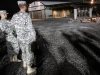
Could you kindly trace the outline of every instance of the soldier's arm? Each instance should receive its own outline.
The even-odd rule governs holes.
[[[7,25],[4,25],[4,24],[0,22],[0,28],[2,31],[3,32],[7,35],[8,34],[8,23],[6,23]]]
[[[16,20],[16,15],[13,15],[12,19],[11,20],[11,25],[14,30],[15,30],[15,25],[14,27]]]
[[[13,34],[13,28],[10,21],[8,21],[7,24],[8,24],[6,28],[6,30],[9,34]]]
[[[31,32],[32,36],[34,39],[35,42],[36,40],[36,33],[32,23],[30,15],[28,13],[28,16],[26,22],[28,24],[25,24],[29,27],[28,28]]]
[[[16,16],[14,14],[11,20],[10,25],[10,26],[12,30],[13,35],[15,32],[15,25],[14,27],[15,23],[15,20]]]
[[[0,29],[3,31],[2,23],[0,21]]]

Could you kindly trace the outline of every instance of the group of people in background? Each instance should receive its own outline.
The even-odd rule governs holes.
[[[31,44],[36,41],[36,33],[31,21],[30,15],[26,12],[27,8],[27,6],[26,1],[18,1],[18,5],[20,9],[20,11],[18,13],[14,14],[11,20],[12,21],[9,21],[5,18],[7,18],[7,14],[9,14],[5,11],[7,10],[0,10],[0,14],[1,18],[0,23],[0,29],[6,34],[6,38],[7,42],[6,41],[7,47],[8,50],[12,48],[9,48],[12,46],[15,53],[15,55],[14,56],[10,56],[10,61],[13,62],[21,62],[21,60],[17,58],[17,57],[19,53],[20,48],[22,52],[22,56],[23,66],[26,70],[27,68],[27,74],[30,74],[36,71],[36,67],[32,68],[32,66],[34,63],[33,64],[34,60],[34,54],[31,50]],[[15,34],[16,31],[17,36],[13,35]],[[8,45],[11,44],[11,46]]]

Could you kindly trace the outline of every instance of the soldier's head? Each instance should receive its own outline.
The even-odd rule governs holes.
[[[27,10],[27,6],[26,1],[18,1],[18,5],[20,9],[20,10],[25,11]]]
[[[5,11],[7,10],[1,10],[0,13],[1,18],[6,19],[7,18],[7,14],[9,14]]]
[[[20,10],[26,11],[27,9],[27,5],[19,5]]]

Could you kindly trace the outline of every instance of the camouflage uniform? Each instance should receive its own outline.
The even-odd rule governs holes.
[[[15,26],[15,30],[17,34],[17,38],[22,52],[22,60],[26,62],[28,66],[32,65],[33,63],[34,55],[32,51],[31,52],[31,47],[32,41],[33,43],[36,39],[36,34],[34,29],[32,25],[31,19],[29,14],[23,11],[19,11],[21,12],[16,13],[13,17],[11,21],[13,23],[11,24]]]
[[[13,34],[13,29],[9,21],[5,19],[1,19],[0,22],[0,27],[2,31],[6,33],[6,37],[7,43],[8,54],[11,55],[12,52],[13,55],[14,54],[15,55],[12,50],[11,47],[11,45],[16,54],[20,53],[19,52],[19,48],[17,39]],[[10,54],[9,52],[11,52]]]

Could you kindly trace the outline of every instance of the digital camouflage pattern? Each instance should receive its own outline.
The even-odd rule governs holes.
[[[23,61],[27,62],[27,65],[30,65],[28,66],[32,65],[34,57],[34,55],[31,50],[31,43],[35,41],[36,41],[36,33],[33,26],[32,25],[31,19],[29,14],[23,11],[19,11],[19,12],[15,14],[12,18],[11,23],[12,21],[12,25],[14,25],[16,33],[17,33],[17,37],[20,47],[22,51],[22,57]]]
[[[5,19],[1,19],[0,22],[0,28],[5,34],[6,32],[6,36],[7,44],[6,42],[7,46],[8,52],[9,55],[9,51],[12,51],[8,49],[11,49],[11,45],[16,54],[20,53],[19,52],[19,47],[17,39],[13,34],[13,27],[12,27],[10,22],[9,21]]]

